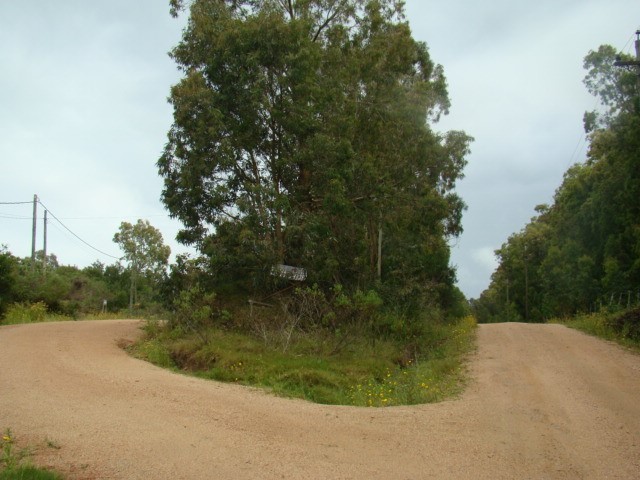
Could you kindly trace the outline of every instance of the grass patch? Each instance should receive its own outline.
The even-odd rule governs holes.
[[[31,448],[23,448],[16,451],[15,438],[10,429],[7,429],[2,435],[0,446],[0,480],[62,480],[63,478],[60,474],[33,466],[28,460],[31,454]],[[53,446],[54,442],[47,440],[47,445],[51,448],[60,448],[57,444]]]
[[[72,320],[72,318],[62,315],[52,314],[47,311],[47,305],[43,302],[30,303],[27,302],[23,303],[14,303],[9,306],[0,324],[7,325],[11,325],[29,323],[37,323],[49,321],[57,321]]]
[[[568,319],[556,319],[553,323],[559,323],[586,333],[606,340],[615,342],[640,353],[640,307],[619,312],[604,312],[589,314],[578,315]]]
[[[163,367],[185,372],[202,378],[263,388],[281,396],[305,399],[316,403],[375,407],[436,402],[461,392],[465,379],[464,359],[474,346],[476,321],[470,316],[454,324],[433,324],[422,338],[421,353],[407,362],[403,353],[404,345],[392,340],[375,340],[362,336],[353,336],[347,347],[335,351],[335,340],[326,331],[297,332],[295,340],[284,349],[264,341],[259,336],[228,329],[207,329],[205,343],[202,335],[186,334],[155,322],[149,322],[146,335],[133,350],[135,355]]]
[[[128,309],[116,312],[94,313],[90,313],[80,314],[73,316],[50,312],[44,302],[37,302],[33,303],[25,302],[11,304],[8,308],[3,318],[0,318],[0,325],[13,325],[29,323],[56,322],[65,321],[88,320],[109,320],[139,318],[149,318],[149,315],[143,312],[138,312],[130,313]]]
[[[61,480],[64,478],[57,473],[35,467],[34,466],[24,465],[11,470],[6,470],[0,471],[0,480]]]

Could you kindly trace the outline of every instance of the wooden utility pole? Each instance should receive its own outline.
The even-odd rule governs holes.
[[[47,275],[46,274],[47,262],[47,218],[48,212],[45,208],[44,212],[43,233],[43,276]]]
[[[38,199],[37,194],[34,194],[33,205],[33,211],[32,234],[32,241],[31,262],[31,266],[32,272],[35,268],[35,263],[36,241],[37,219],[37,205]]]
[[[636,73],[637,75],[638,95],[640,95],[640,29],[635,32],[636,36],[635,45],[636,57],[636,61],[623,61],[618,57],[614,64],[615,66],[620,67],[635,67]]]
[[[377,267],[377,274],[378,280],[381,280],[382,266],[382,245],[383,235],[382,226],[382,222],[381,220],[379,225],[378,240],[378,244]]]
[[[507,306],[508,306],[510,302],[509,290],[510,286],[509,279],[507,276],[506,281],[506,302]]]
[[[528,322],[529,320],[529,297],[528,293],[529,287],[528,268],[527,253],[527,246],[525,243],[524,248],[524,259],[525,281],[525,321]]]

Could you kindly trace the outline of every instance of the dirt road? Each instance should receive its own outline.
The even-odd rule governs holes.
[[[105,321],[38,324],[0,327],[0,428],[9,427],[43,446],[45,437],[59,449],[41,446],[39,460],[69,474],[69,478],[153,479],[640,479],[640,356],[558,325],[503,324],[479,326],[478,351],[471,362],[471,384],[461,399],[434,405],[379,409],[323,406],[273,397],[253,389],[205,381],[174,374],[130,357],[115,345],[118,339],[133,339],[140,333],[136,321]]]

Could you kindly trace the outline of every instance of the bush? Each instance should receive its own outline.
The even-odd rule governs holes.
[[[627,311],[609,316],[606,321],[606,325],[615,331],[619,335],[625,338],[637,341],[640,341],[640,308],[636,308]]]
[[[217,297],[215,292],[207,292],[199,287],[193,287],[186,290],[182,290],[174,302],[174,312],[171,318],[169,326],[173,329],[178,328],[185,332],[191,332],[197,334],[205,345],[209,343],[208,333],[208,329],[215,325],[220,326],[231,320],[231,316],[229,312],[220,308],[216,301]]]
[[[7,324],[15,324],[41,322],[44,321],[47,313],[47,305],[43,302],[32,303],[26,302],[24,303],[14,303],[9,306],[5,315],[5,317],[2,323]]]

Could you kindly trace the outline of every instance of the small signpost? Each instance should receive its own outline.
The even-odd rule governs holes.
[[[306,270],[307,269],[280,264],[273,267],[271,271],[271,275],[290,280],[300,282],[305,280],[307,276]]]
[[[271,268],[271,275],[288,280],[299,282],[306,280],[307,276],[307,272],[305,268],[296,267],[280,264],[278,264]],[[253,306],[268,307],[266,308],[273,307],[273,305],[260,301],[250,299],[248,302],[250,306],[250,316],[253,316]],[[291,288],[291,286],[279,292],[282,292]],[[273,294],[266,298],[271,298],[274,294]]]

